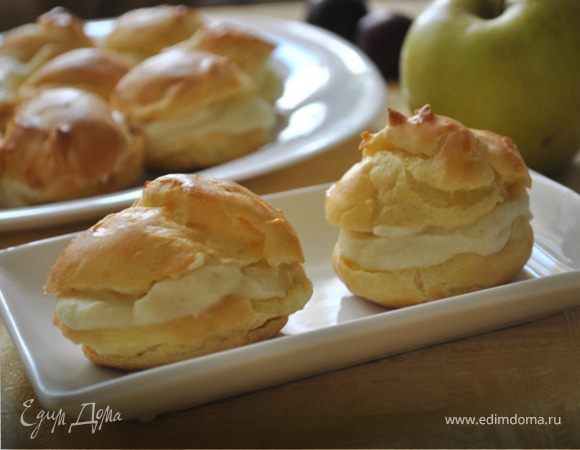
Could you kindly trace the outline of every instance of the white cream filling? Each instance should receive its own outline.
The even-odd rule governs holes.
[[[261,300],[284,297],[291,288],[292,280],[291,270],[288,266],[272,267],[256,265],[244,267],[238,264],[232,263],[206,265],[179,278],[162,280],[153,285],[146,295],[136,300],[117,298],[100,299],[78,298],[58,298],[56,306],[56,312],[61,323],[72,329],[81,330],[148,325],[165,322],[189,315],[196,316],[222,301],[226,296],[235,295],[254,300]]]
[[[365,269],[386,271],[431,266],[443,263],[456,255],[464,253],[472,253],[484,256],[499,252],[508,241],[514,221],[521,216],[530,218],[528,194],[524,194],[515,200],[502,203],[472,225],[454,230],[426,230],[379,226],[374,228],[374,233],[361,233],[341,230],[338,243],[338,248],[341,255],[353,261]]]
[[[266,99],[256,96],[249,96],[241,100],[230,99],[214,105],[210,105],[196,112],[175,117],[165,117],[147,124],[144,128],[148,138],[153,142],[152,148],[166,147],[168,151],[180,145],[185,140],[191,139],[218,132],[230,134],[241,134],[255,130],[270,130],[274,127],[276,120],[276,115],[272,105]]]

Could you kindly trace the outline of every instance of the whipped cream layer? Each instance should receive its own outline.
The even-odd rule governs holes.
[[[144,125],[144,129],[149,139],[157,146],[179,147],[180,143],[185,140],[215,133],[240,134],[257,130],[271,130],[275,125],[277,117],[272,105],[264,98],[255,95],[251,96],[229,98],[211,105],[207,105],[197,111],[184,112],[177,116],[169,115]]]
[[[120,297],[113,294],[105,295],[107,299],[73,298],[58,298],[56,306],[56,313],[60,322],[72,329],[81,330],[135,326],[142,326],[166,322],[188,315],[196,316],[220,302],[227,296],[234,295],[253,300],[261,300],[284,297],[293,285],[293,275],[292,266],[282,265],[276,268],[258,264],[249,266],[242,266],[233,262],[220,264],[214,263],[205,265],[178,278],[162,280],[154,284],[144,296],[135,300]]]
[[[434,266],[444,262],[459,254],[470,253],[486,256],[500,251],[506,244],[511,233],[512,225],[517,218],[522,217],[530,218],[529,205],[529,198],[527,193],[513,200],[501,203],[489,213],[483,216],[471,225],[453,230],[433,229],[409,229],[402,227],[393,227],[377,226],[371,234],[341,230],[338,242],[338,250],[342,256],[369,270],[385,271]]]

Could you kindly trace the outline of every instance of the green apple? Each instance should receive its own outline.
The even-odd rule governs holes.
[[[435,112],[452,117],[473,128],[488,129],[512,138],[529,166],[544,173],[553,174],[567,165],[580,147],[580,0],[436,0],[417,18],[406,37],[401,56],[401,78],[403,94],[412,110],[429,102]]]

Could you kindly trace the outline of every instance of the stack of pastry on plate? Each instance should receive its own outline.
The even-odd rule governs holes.
[[[39,17],[36,23],[21,26],[5,33],[0,48],[0,207],[13,207],[76,198],[105,193],[134,185],[142,179],[145,170],[188,171],[221,163],[255,150],[273,137],[276,118],[274,103],[281,93],[282,83],[269,64],[274,44],[245,30],[226,24],[209,22],[194,9],[184,6],[160,6],[130,11],[116,20],[111,31],[97,42],[86,35],[82,21],[65,10],[57,8]]]

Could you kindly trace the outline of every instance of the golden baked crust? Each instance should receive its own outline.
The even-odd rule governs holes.
[[[6,125],[13,113],[14,109],[16,105],[15,101],[11,95],[6,96],[4,93],[0,93],[0,134],[4,131]]]
[[[78,18],[63,8],[57,7],[40,16],[34,24],[27,24],[13,29],[5,33],[0,48],[0,55],[12,57],[28,64],[31,72],[41,66],[54,57],[69,50],[76,48],[94,46],[93,41],[84,33],[83,22]]]
[[[227,57],[233,61],[243,70],[253,75],[262,69],[275,47],[273,43],[255,34],[233,25],[225,23],[212,23],[205,25],[201,28],[189,39],[178,45],[185,46],[193,50],[203,51],[220,55]]]
[[[363,160],[351,168],[327,195],[325,209],[328,222],[345,229],[371,233],[376,226],[404,226],[418,228],[433,226],[451,229],[469,224],[488,213],[499,203],[520,196],[530,184],[530,178],[525,164],[511,139],[486,131],[471,130],[453,119],[433,114],[429,106],[425,106],[413,116],[408,118],[393,110],[389,110],[389,125],[375,134],[363,132],[361,146]]]
[[[7,123],[19,102],[18,90],[21,84],[37,69],[56,56],[73,48],[94,46],[93,42],[85,35],[82,21],[62,8],[55,8],[37,18],[36,23],[23,25],[6,32],[0,44],[0,133],[4,130]]]
[[[195,33],[191,38],[178,44],[178,47],[198,51],[203,51],[227,57],[252,78],[256,85],[259,94],[273,103],[281,94],[283,89],[281,77],[277,75],[269,64],[270,56],[275,48],[275,44],[251,32],[227,23],[215,22],[206,24]]]
[[[333,264],[335,271],[351,292],[385,306],[395,308],[402,307],[478,290],[502,284],[511,280],[520,272],[530,256],[533,244],[533,232],[528,220],[520,217],[514,224],[508,242],[499,252],[484,256],[471,253],[460,254],[438,265],[390,271],[370,271],[341,256],[337,246],[333,253]]]
[[[261,258],[273,265],[295,262],[305,262],[297,235],[281,210],[275,209],[251,191],[234,182],[210,179],[194,175],[174,175],[161,176],[146,185],[141,198],[135,202],[134,206],[151,207],[167,207],[166,212],[176,221],[190,228],[204,230],[204,242],[209,242],[214,252],[221,251],[231,257],[253,261]]]
[[[123,113],[131,123],[137,125],[173,115],[178,116],[189,109],[200,107],[238,93],[252,91],[252,82],[227,59],[203,52],[195,52],[174,48],[152,57],[134,67],[121,79],[113,93],[111,100],[113,107]]]
[[[73,240],[62,253],[52,269],[46,285],[47,292],[68,295],[89,291],[112,291],[126,295],[142,295],[157,281],[170,277],[178,277],[204,263],[204,256],[209,254],[220,259],[235,259],[250,262],[264,260],[273,265],[304,261],[298,238],[281,211],[271,208],[255,194],[235,183],[210,179],[194,175],[165,175],[147,183],[141,197],[132,207],[108,216]]]
[[[134,184],[141,178],[143,171],[143,148],[141,139],[132,137],[122,122],[117,119],[103,101],[94,95],[71,88],[63,88],[43,91],[20,106],[6,127],[6,131],[0,143],[0,167],[2,174],[0,185],[0,203],[4,206],[16,206],[62,200],[109,192]]]
[[[254,329],[248,330],[238,334],[227,333],[219,335],[213,331],[216,336],[209,339],[204,339],[196,342],[197,346],[188,345],[183,343],[172,345],[154,346],[132,355],[120,354],[102,354],[89,345],[83,345],[82,349],[86,356],[93,362],[97,364],[127,370],[139,370],[180,361],[238,347],[265,340],[276,336],[287,322],[287,317],[280,317],[271,319]],[[199,325],[200,321],[190,316],[175,324],[182,327],[176,329],[172,327],[162,329],[167,334],[172,334],[181,328],[194,329]],[[217,317],[216,322],[221,321],[221,317]]]
[[[447,117],[434,114],[428,104],[408,118],[395,110],[389,110],[389,126],[374,135],[365,132],[360,146],[364,156],[370,156],[379,151],[398,151],[425,158],[429,158],[428,165],[414,169],[414,176],[442,190],[475,189],[488,184],[495,173],[499,176],[499,182],[503,185],[514,184],[518,192],[530,185],[530,178],[523,159],[511,139],[488,131],[472,130],[457,121]]]
[[[72,50],[55,57],[30,76],[20,87],[19,94],[21,98],[29,98],[37,92],[44,89],[62,87],[72,87],[90,92],[102,98],[108,102],[111,93],[117,83],[129,70],[132,66],[127,59],[115,51],[101,48],[82,48]]]
[[[44,290],[63,299],[98,299],[131,306],[167,281],[178,282],[209,267],[233,265],[252,283],[260,283],[261,278],[253,278],[253,270],[275,274],[276,280],[281,280],[283,295],[264,294],[254,299],[236,290],[209,307],[192,315],[179,313],[168,320],[156,319],[145,324],[133,320],[125,325],[103,326],[71,326],[56,311],[54,321],[68,338],[82,345],[88,357],[99,364],[130,369],[149,367],[241,345],[275,335],[286,322],[288,315],[302,308],[312,293],[312,286],[304,272],[302,251],[296,233],[279,210],[274,209],[250,191],[232,182],[214,180],[199,176],[174,174],[161,177],[147,184],[140,199],[132,207],[106,217],[90,229],[75,237],[62,252],[51,270]],[[182,302],[196,295],[208,296],[213,284],[220,282],[218,272],[213,271],[210,280],[196,286],[204,292],[181,292]],[[172,294],[164,294],[159,306],[167,309],[175,300]],[[113,318],[100,318],[110,325]]]
[[[396,307],[432,300],[497,285],[514,277],[522,268],[531,254],[533,242],[526,188],[530,186],[530,178],[523,160],[511,140],[488,131],[472,130],[452,119],[433,114],[429,106],[425,106],[410,118],[389,109],[389,125],[377,133],[363,133],[360,147],[364,156],[327,193],[325,208],[327,220],[342,229],[333,257],[335,271],[352,292],[382,305]]]
[[[254,150],[270,139],[276,116],[272,105],[257,94],[255,83],[231,61],[225,57],[204,52],[189,51],[182,48],[172,48],[148,59],[131,70],[121,79],[112,95],[111,104],[125,116],[133,129],[140,130],[147,136],[147,165],[153,169],[172,170],[185,170],[218,164]]]
[[[153,7],[136,9],[129,11],[118,18],[112,30],[100,43],[103,47],[113,49],[126,54],[136,62],[143,60],[157,53],[164,48],[173,45],[190,37],[202,24],[202,18],[197,10],[184,5],[160,5]]]

